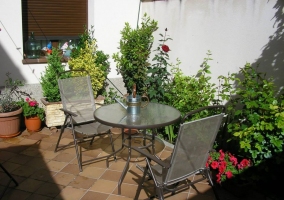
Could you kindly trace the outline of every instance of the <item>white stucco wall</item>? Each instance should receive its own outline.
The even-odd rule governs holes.
[[[275,42],[272,47],[268,45],[277,29],[275,14],[278,10],[274,7],[280,0],[205,0],[168,0],[161,1],[143,0],[141,4],[140,18],[145,12],[153,19],[158,21],[159,30],[155,34],[155,43],[152,50],[156,49],[156,44],[160,38],[159,33],[164,33],[164,29],[168,27],[168,33],[173,40],[167,43],[171,49],[170,56],[173,63],[177,57],[182,61],[181,67],[185,74],[195,74],[206,55],[207,50],[211,50],[213,61],[210,62],[213,80],[216,81],[217,76],[231,72],[235,72],[247,62],[255,63],[259,61],[265,61],[265,66],[260,69],[268,71],[274,71],[276,75],[283,74],[283,59],[277,62],[273,60],[280,50],[282,54],[283,42]],[[22,59],[23,49],[22,38],[21,0],[5,1],[7,0],[0,0],[0,86],[5,78],[5,73],[8,71],[12,72],[13,77],[22,79],[29,83],[39,83],[40,75],[46,64],[36,65],[22,65]],[[110,55],[118,51],[119,41],[121,36],[120,33],[124,26],[125,22],[129,22],[135,29],[137,21],[140,0],[89,0],[89,16],[88,20],[89,26],[94,25],[95,31],[95,36],[98,42],[99,49]],[[108,78],[120,77],[116,72],[114,63],[111,58],[111,64],[112,70]],[[282,85],[284,80],[279,78],[278,79]],[[274,51],[270,50],[273,47]]]

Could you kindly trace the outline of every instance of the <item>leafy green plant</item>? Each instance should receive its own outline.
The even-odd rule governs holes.
[[[19,109],[20,107],[17,103],[23,96],[28,97],[30,97],[30,94],[26,93],[27,92],[21,90],[20,87],[21,86],[25,85],[24,84],[22,81],[18,80],[13,80],[10,76],[10,72],[6,73],[7,78],[5,81],[5,89],[2,91],[0,91],[0,113],[5,113],[14,111]]]
[[[210,82],[211,78],[210,66],[208,62],[213,59],[210,59],[211,53],[212,52],[208,51],[207,56],[204,60],[201,66],[201,69],[194,75],[189,76],[185,75],[179,67],[180,63],[178,59],[177,64],[172,66],[171,72],[173,77],[172,80],[166,87],[167,92],[165,93],[166,99],[167,104],[172,106],[178,109],[181,113],[183,115],[188,112],[204,106],[207,106],[213,104],[215,98],[216,88],[215,84]]]
[[[42,87],[43,95],[46,99],[46,101],[53,102],[57,102],[61,101],[61,99],[57,80],[59,74],[65,71],[65,69],[61,62],[61,56],[59,55],[59,51],[57,48],[53,48],[52,54],[47,57],[47,62],[48,64],[46,68],[45,66],[45,72],[41,74],[41,78],[40,83]],[[64,73],[60,75],[60,78],[65,78],[69,76],[69,74],[68,73]]]
[[[249,62],[244,67],[240,69],[239,73],[232,74],[227,77],[222,76],[218,77],[225,83],[222,88],[221,93],[226,95],[221,98],[230,98],[227,104],[228,104],[229,119],[228,126],[228,141],[233,142],[234,145],[230,145],[231,148],[235,147],[233,150],[244,156],[251,158],[255,166],[257,166],[268,171],[268,166],[266,162],[269,160],[276,163],[283,163],[283,158],[281,155],[284,145],[283,139],[284,135],[284,101],[283,96],[277,97],[276,94],[275,86],[271,78],[266,78],[266,75],[257,71],[257,69],[253,68]]]
[[[135,82],[137,89],[137,94],[142,94],[146,91],[146,87],[145,82],[147,78],[147,68],[151,65],[148,61],[151,51],[152,44],[154,39],[153,34],[157,29],[157,22],[151,19],[145,13],[142,19],[141,26],[134,29],[131,28],[129,23],[125,23],[125,26],[121,32],[120,46],[119,47],[120,52],[114,53],[112,57],[116,63],[117,70],[118,74],[122,74],[123,81],[128,93],[132,93],[132,87]]]
[[[96,39],[94,37],[94,30],[92,25],[90,30],[85,27],[84,33],[79,36],[79,41],[76,48],[72,49],[71,58],[68,63],[76,67],[71,69],[84,69],[88,71],[91,77],[92,82],[93,86],[94,95],[106,94],[106,87],[108,86],[106,81],[105,81],[110,71],[109,55],[104,53],[103,51],[97,49]],[[83,58],[85,62],[79,62]],[[82,67],[78,66],[83,63]],[[95,86],[98,82],[100,85]],[[101,78],[103,74],[103,78]],[[95,79],[99,78],[99,80]],[[90,60],[87,59],[90,58]]]
[[[95,64],[96,55],[94,53],[96,50],[96,44],[95,40],[93,40],[90,45],[86,40],[85,48],[81,48],[80,51],[79,55],[75,58],[70,59],[68,62],[70,69],[75,70],[80,70],[82,69],[86,70],[89,74],[91,78],[93,92],[95,97],[96,97],[99,90],[103,87],[105,79],[105,75],[103,70],[101,70],[101,68]],[[86,72],[74,72],[74,74],[79,75],[77,74],[81,75],[86,74]]]
[[[151,102],[155,102],[164,103],[165,101],[164,97],[165,95],[165,86],[169,81],[169,77],[170,73],[169,73],[167,68],[169,65],[168,61],[169,57],[168,52],[170,51],[169,46],[165,44],[168,40],[172,39],[168,37],[167,32],[167,27],[164,34],[165,35],[161,34],[159,35],[163,38],[159,40],[160,43],[157,48],[157,49],[153,51],[156,52],[155,57],[151,60],[155,63],[148,67],[147,73],[147,77],[145,81],[145,84],[147,88],[147,92],[146,92]]]

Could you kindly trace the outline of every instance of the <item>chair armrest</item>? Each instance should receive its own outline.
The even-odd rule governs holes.
[[[77,114],[74,113],[65,109],[61,108],[59,110],[63,111],[63,112],[68,114],[74,117],[77,117]]]
[[[164,162],[153,155],[149,153],[144,150],[141,149],[137,147],[133,147],[131,148],[145,156],[149,159],[152,160],[158,164],[165,168],[169,168],[170,166],[170,164]]]

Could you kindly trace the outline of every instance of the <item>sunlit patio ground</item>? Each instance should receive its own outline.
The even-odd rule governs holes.
[[[118,154],[118,158],[116,162],[111,158],[109,169],[106,166],[105,158],[99,161],[91,162],[83,166],[83,171],[79,172],[74,146],[55,153],[54,149],[59,133],[58,129],[45,127],[40,132],[34,133],[23,131],[21,135],[17,137],[8,139],[0,139],[0,161],[3,165],[20,184],[16,187],[11,182],[8,189],[4,195],[3,200],[49,200],[53,199],[76,200],[129,200],[134,198],[139,180],[142,174],[140,170],[136,168],[136,164],[145,165],[145,158],[133,151],[131,159],[130,167],[123,182],[121,195],[118,195],[117,188],[118,180],[126,163],[127,153],[127,148]],[[165,198],[168,200],[181,200],[185,199],[194,200],[214,200],[215,198],[212,190],[208,183],[205,181],[175,195]],[[109,154],[111,150],[109,143],[109,139],[107,138],[97,138],[91,147],[88,143],[82,144],[83,150],[83,160],[87,160]],[[254,200],[263,200],[267,198],[253,191],[244,197],[238,198],[219,187],[216,188],[221,200],[237,200],[241,199]],[[163,159],[171,154],[172,148],[160,142],[156,142],[156,153]],[[121,138],[120,129],[112,129],[116,150],[120,147],[122,142]],[[145,190],[142,190],[139,199],[148,199],[149,195],[153,194],[153,183],[150,182]],[[0,171],[0,194],[2,194],[6,185],[9,180],[8,176],[2,171]],[[64,134],[61,144],[72,144],[73,140],[68,129]],[[133,145],[140,145],[141,141],[138,139],[133,139]]]

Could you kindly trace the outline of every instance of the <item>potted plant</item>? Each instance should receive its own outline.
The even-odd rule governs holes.
[[[57,48],[53,48],[52,54],[47,57],[47,62],[48,64],[46,68],[45,67],[45,72],[41,74],[41,78],[40,85],[41,83],[44,98],[41,99],[42,104],[43,102],[45,113],[45,123],[47,127],[58,126],[62,125],[64,122],[65,117],[63,112],[58,109],[62,108],[61,99],[59,89],[57,81],[58,77],[57,77],[60,73],[65,71],[65,67],[62,65],[61,61],[62,55],[61,57]],[[63,73],[60,77],[65,77],[69,76],[68,73]]]
[[[25,99],[21,99],[21,101],[17,102],[18,105],[22,107],[25,124],[26,127],[29,132],[36,132],[42,129],[41,128],[42,121],[44,121],[45,112],[43,108],[39,106],[39,103],[35,100],[28,97],[24,100]]]
[[[29,94],[25,92],[20,90],[19,86],[23,86],[24,85],[22,81],[17,80],[13,81],[11,77],[9,72],[5,75],[7,76],[7,80],[5,80],[5,86],[4,90],[1,90],[0,95],[0,138],[8,138],[18,136],[21,132],[21,118],[22,110],[21,106],[17,103],[19,99],[23,96],[29,96]]]
[[[146,90],[145,80],[147,79],[147,75],[148,67],[150,64],[148,60],[150,57],[152,44],[154,39],[153,34],[158,28],[157,25],[157,21],[151,20],[145,13],[142,19],[141,26],[134,29],[131,28],[129,23],[125,23],[125,26],[121,32],[121,36],[119,48],[120,52],[114,53],[112,57],[116,63],[117,70],[118,74],[121,74],[123,79],[124,85],[127,90],[127,93],[132,93],[132,87],[134,83],[137,85],[137,94],[143,94]]]

